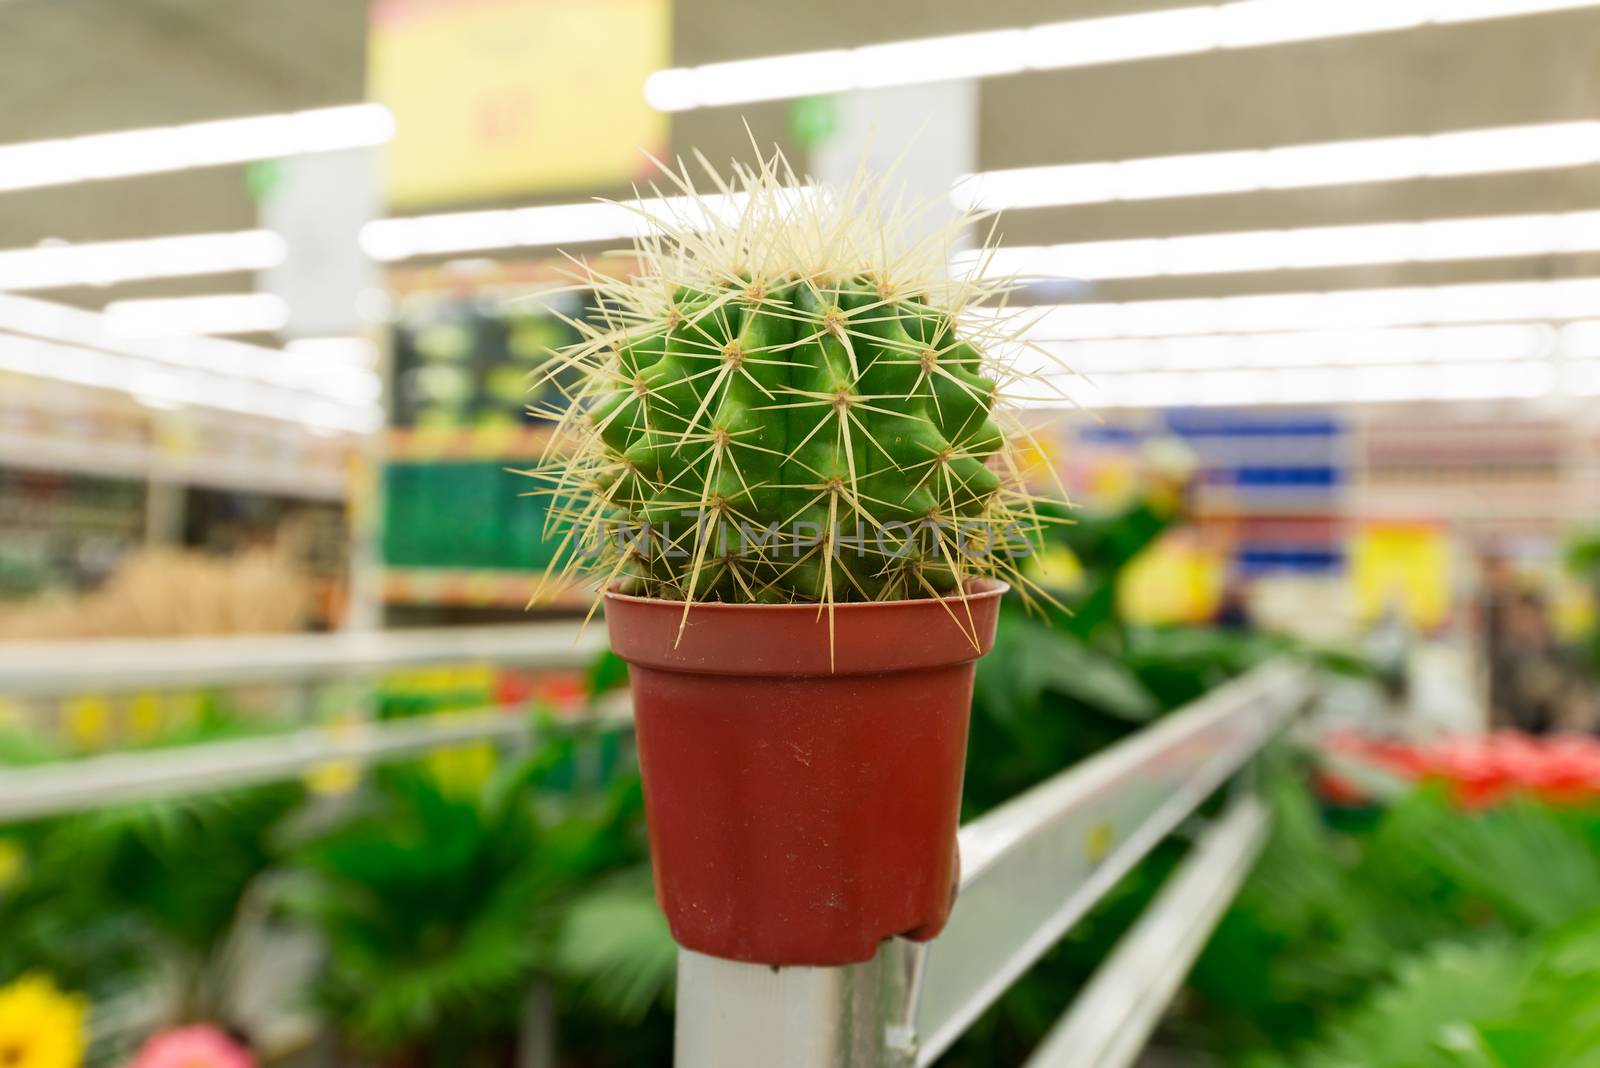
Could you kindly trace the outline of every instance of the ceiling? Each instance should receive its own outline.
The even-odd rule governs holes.
[[[1592,10],[992,79],[981,84],[980,167],[992,168],[1300,143],[1600,116],[1600,11]],[[365,0],[0,0],[0,143],[326,105],[360,99],[364,83]],[[1600,207],[1600,167],[1016,212],[1003,222],[1006,241],[1032,243]],[[676,0],[674,61],[683,64],[1175,6],[1143,0],[985,0],[814,0],[801,4]],[[246,228],[256,220],[241,168],[232,167],[0,195],[0,248],[16,248],[48,238],[85,241]],[[1600,273],[1600,257],[1569,256],[1304,272],[1158,279],[1102,283],[1097,294],[1112,299]],[[789,105],[772,103],[678,114],[674,120],[674,150],[701,148],[713,159],[748,152],[743,119],[760,139],[788,142]],[[217,277],[48,294],[88,306],[133,295],[240,291],[251,284],[245,277]],[[574,189],[545,200],[572,200],[617,189]]]

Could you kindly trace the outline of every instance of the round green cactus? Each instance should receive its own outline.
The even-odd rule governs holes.
[[[826,603],[944,596],[977,575],[1014,576],[1038,524],[1017,461],[1018,426],[1003,429],[1002,383],[1016,380],[1017,332],[991,304],[1002,287],[952,279],[946,273],[955,227],[912,241],[907,214],[883,210],[883,184],[863,180],[844,192],[798,185],[778,158],[739,174],[741,192],[679,199],[639,243],[640,271],[630,280],[588,277],[600,300],[584,340],[556,356],[550,376],[570,384],[552,450],[533,475],[549,482],[567,570],[586,570],[633,593],[688,602]]]

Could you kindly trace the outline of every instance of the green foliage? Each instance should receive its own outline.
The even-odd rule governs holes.
[[[65,821],[54,820],[7,827],[0,835],[14,867],[0,891],[0,986],[30,971],[52,976],[63,988],[94,993],[116,989],[118,980],[137,974],[149,964],[137,917],[125,910],[109,907],[100,888],[76,878],[71,865],[71,853],[52,844]]]
[[[1595,1050],[1596,984],[1578,978],[1600,970],[1600,843],[1593,837],[1595,816],[1521,801],[1485,811],[1463,812],[1440,793],[1418,790],[1395,804],[1368,834],[1339,834],[1325,826],[1297,776],[1281,775],[1273,784],[1274,834],[1262,858],[1189,978],[1196,1001],[1184,1027],[1195,1042],[1235,1062],[1253,1055],[1308,1068],[1425,1068],[1432,1065],[1472,1068],[1548,1068],[1596,1063],[1562,1059],[1577,1050]]]
[[[1291,1060],[1261,1059],[1250,1062],[1261,1067],[1292,1064],[1299,1068],[1593,1068],[1600,1063],[1600,909],[1570,924],[1556,928],[1528,944],[1497,938],[1437,942],[1400,962],[1390,979],[1358,1007],[1332,1021],[1323,1039],[1296,1051]]]
[[[1309,797],[1290,772],[1267,777],[1274,831],[1251,877],[1219,925],[1191,975],[1190,987],[1202,1000],[1197,1016],[1206,1022],[1205,1044],[1227,1048],[1286,1047],[1314,1036],[1328,1011],[1351,1007],[1392,962],[1394,947],[1373,927],[1363,888],[1323,827]]]
[[[1116,614],[1116,587],[1123,570],[1162,535],[1176,516],[1146,500],[1112,515],[1087,514],[1043,528],[1048,546],[1068,548],[1082,568],[1082,580],[1056,604],[1007,597],[1002,607],[994,650],[977,665],[965,798],[967,816],[977,815],[1133,733],[1154,720],[1278,655],[1310,655],[1286,639],[1192,627],[1133,627]],[[1040,512],[1049,520],[1064,520],[1065,510],[1041,503]]]
[[[641,801],[637,777],[622,777],[598,797],[545,797],[540,788],[571,757],[563,745],[540,748],[524,762],[503,766],[481,790],[463,797],[417,766],[386,769],[348,817],[304,844],[299,853],[300,876],[281,898],[287,913],[321,932],[330,956],[317,996],[353,1046],[378,1055],[404,1052],[420,1064],[448,1066],[493,1063],[509,1045],[526,990],[537,975],[556,975],[577,983],[600,1010],[635,1019],[662,997],[672,975],[659,964],[673,949],[662,927],[640,921]],[[637,873],[591,900],[596,884],[628,869]],[[600,924],[608,940],[590,943]]]
[[[1287,655],[1307,656],[1306,652],[1288,640],[1268,635],[1208,629],[1204,627],[1131,627],[1125,631],[1122,662],[1167,709],[1179,707],[1276,657]]]
[[[1046,527],[1049,542],[1069,548],[1083,569],[1082,580],[1061,606],[1037,605],[1031,611],[1016,597],[1003,605],[994,652],[978,662],[964,799],[967,818],[976,816],[1142,729],[1156,719],[1290,647],[1282,641],[1195,628],[1134,628],[1116,614],[1116,584],[1123,569],[1161,535],[1175,516],[1147,501],[1110,516],[1081,515],[1072,523]],[[953,1066],[1020,1062],[1043,1035],[1112,946],[1154,896],[1182,849],[1168,844],[1139,866],[989,1011],[946,1057]],[[1252,1011],[1265,1004],[1248,975],[1234,991]],[[1289,864],[1283,873],[1292,878],[1316,878],[1311,870]]]
[[[6,834],[22,844],[25,858],[20,880],[13,889],[0,893],[0,976],[41,969],[74,989],[110,990],[155,967],[181,983],[182,1013],[215,1016],[223,948],[254,880],[276,861],[275,833],[302,800],[299,786],[284,784],[167,801],[151,802],[69,816],[8,830]]]
[[[964,800],[968,819],[999,804],[1139,728],[1166,710],[1118,655],[1124,631],[1115,616],[1115,582],[1123,567],[1158,536],[1169,520],[1144,504],[1112,517],[1087,516],[1045,528],[1050,544],[1071,547],[1085,571],[1076,595],[1059,604],[1028,603],[1019,595],[1009,596],[1002,604],[994,650],[977,664]],[[1065,512],[1041,506],[1050,518],[1060,518]]]
[[[558,999],[596,1065],[621,1066],[662,1048],[659,1035],[624,1034],[617,1021],[658,1026],[673,978],[675,949],[652,902],[645,857],[641,792],[636,774],[618,771],[617,739],[552,728],[524,760],[503,762],[487,782],[442,773],[434,760],[379,771],[348,801],[308,803],[301,786],[290,783],[134,805],[12,826],[0,830],[0,980],[36,970],[96,997],[118,995],[152,973],[180,983],[180,1017],[225,1022],[234,931],[245,912],[308,926],[323,936],[330,957],[316,997],[350,1045],[427,1064],[468,1065],[508,1049],[529,985],[540,974],[558,981]]]
[[[555,972],[572,980],[580,997],[607,1016],[630,1025],[638,1025],[675,979],[677,952],[665,920],[654,899],[647,873],[639,871],[587,892],[572,903],[553,951]]]
[[[1590,575],[1600,572],[1600,529],[1591,529],[1578,534],[1569,541],[1565,553],[1565,561],[1567,568],[1575,574]]]
[[[1600,1064],[1600,909],[1551,932],[1537,944],[1514,1011],[1479,1021],[1475,1026],[1477,1042],[1484,1053],[1484,1068],[1594,1068]]]
[[[16,852],[18,872],[0,888],[0,981],[27,971],[44,971],[68,988],[96,993],[120,991],[138,977],[157,970],[180,986],[180,1012],[205,1015],[217,1012],[225,945],[252,884],[277,861],[276,834],[302,801],[300,786],[290,783],[134,804],[35,821],[0,829],[0,840]],[[194,720],[147,743],[156,748],[217,741],[249,733],[249,725],[211,695]],[[0,764],[35,764],[69,759],[69,753],[39,736],[18,731],[0,735]]]
[[[382,788],[352,820],[302,852],[302,862],[316,879],[285,897],[291,913],[311,922],[326,938],[330,956],[320,998],[358,1044],[382,1051],[404,1048],[415,1035],[429,1035],[447,1025],[472,1037],[485,1030],[510,1030],[523,987],[548,932],[538,930],[539,913],[526,906],[540,897],[532,864],[534,833],[532,822],[516,805],[484,806],[446,794],[432,778],[414,769],[395,769],[382,776]],[[456,1045],[450,1052],[463,1057],[470,1047]]]
[[[1392,872],[1391,879],[1409,875],[1413,886],[1431,876],[1444,890],[1435,894],[1436,903],[1470,918],[1487,915],[1508,929],[1520,933],[1537,932],[1567,923],[1600,904],[1600,851],[1554,809],[1525,798],[1483,811],[1464,815],[1432,792],[1419,792],[1396,807],[1380,827],[1371,855]]]
[[[613,651],[608,648],[592,660],[586,671],[585,686],[591,707],[599,697],[627,686],[628,681],[627,663]]]
[[[969,817],[990,809],[1132,732],[1165,710],[1123,663],[1068,634],[1057,632],[1017,608],[1003,607],[994,650],[979,664],[975,686],[964,802]]]
[[[1568,543],[1565,554],[1565,564],[1570,573],[1588,583],[1591,594],[1600,597],[1600,528],[1592,528],[1578,533]],[[1600,627],[1591,627],[1587,634],[1581,638],[1579,654],[1586,663],[1591,676],[1600,676]]]
[[[21,766],[44,763],[65,758],[65,754],[35,734],[15,729],[0,730],[0,766]]]
[[[1514,1008],[1524,963],[1518,948],[1496,940],[1479,943],[1441,942],[1400,963],[1393,981],[1358,1009],[1333,1026],[1331,1036],[1316,1049],[1298,1055],[1293,1063],[1310,1068],[1451,1068],[1465,1064],[1461,1056],[1472,1048],[1469,1020],[1502,1015]]]

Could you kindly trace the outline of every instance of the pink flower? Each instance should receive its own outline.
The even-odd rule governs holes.
[[[218,1028],[210,1025],[196,1025],[171,1029],[156,1034],[146,1042],[128,1068],[256,1068],[256,1062],[251,1054]]]

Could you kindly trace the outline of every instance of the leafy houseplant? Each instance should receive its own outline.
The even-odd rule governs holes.
[[[868,958],[888,935],[932,936],[948,917],[973,662],[991,646],[999,600],[1040,526],[1001,398],[1018,379],[1019,330],[989,302],[1004,286],[947,276],[956,228],[914,240],[915,212],[888,209],[885,182],[862,177],[846,190],[802,185],[776,155],[699,197],[687,175],[638,248],[641,270],[630,280],[588,274],[599,304],[580,342],[558,354],[547,378],[563,386],[554,445],[534,475],[548,482],[564,567],[602,580],[613,646],[631,667],[658,895],[680,945],[726,958],[774,964],[838,964]]]
[[[1190,976],[1191,1009],[1183,1029],[1223,1063],[1328,1067],[1359,1064],[1373,1068],[1554,1068],[1592,1064],[1600,1033],[1600,810],[1517,798],[1483,810],[1463,811],[1444,790],[1417,788],[1385,810],[1375,825],[1342,832],[1323,822],[1307,789],[1288,776],[1270,776],[1275,830],[1263,856]]]
[[[327,966],[316,993],[349,1049],[387,1064],[432,1068],[503,1064],[510,1054],[529,987],[555,980],[594,1017],[635,1022],[658,1002],[673,973],[669,942],[649,906],[649,891],[640,877],[643,847],[637,780],[626,774],[592,797],[546,797],[542,786],[569,749],[564,742],[549,742],[521,762],[501,764],[488,780],[467,792],[445,783],[424,764],[382,768],[346,816],[300,845],[295,875],[278,897],[284,911],[320,934],[328,949]]]

